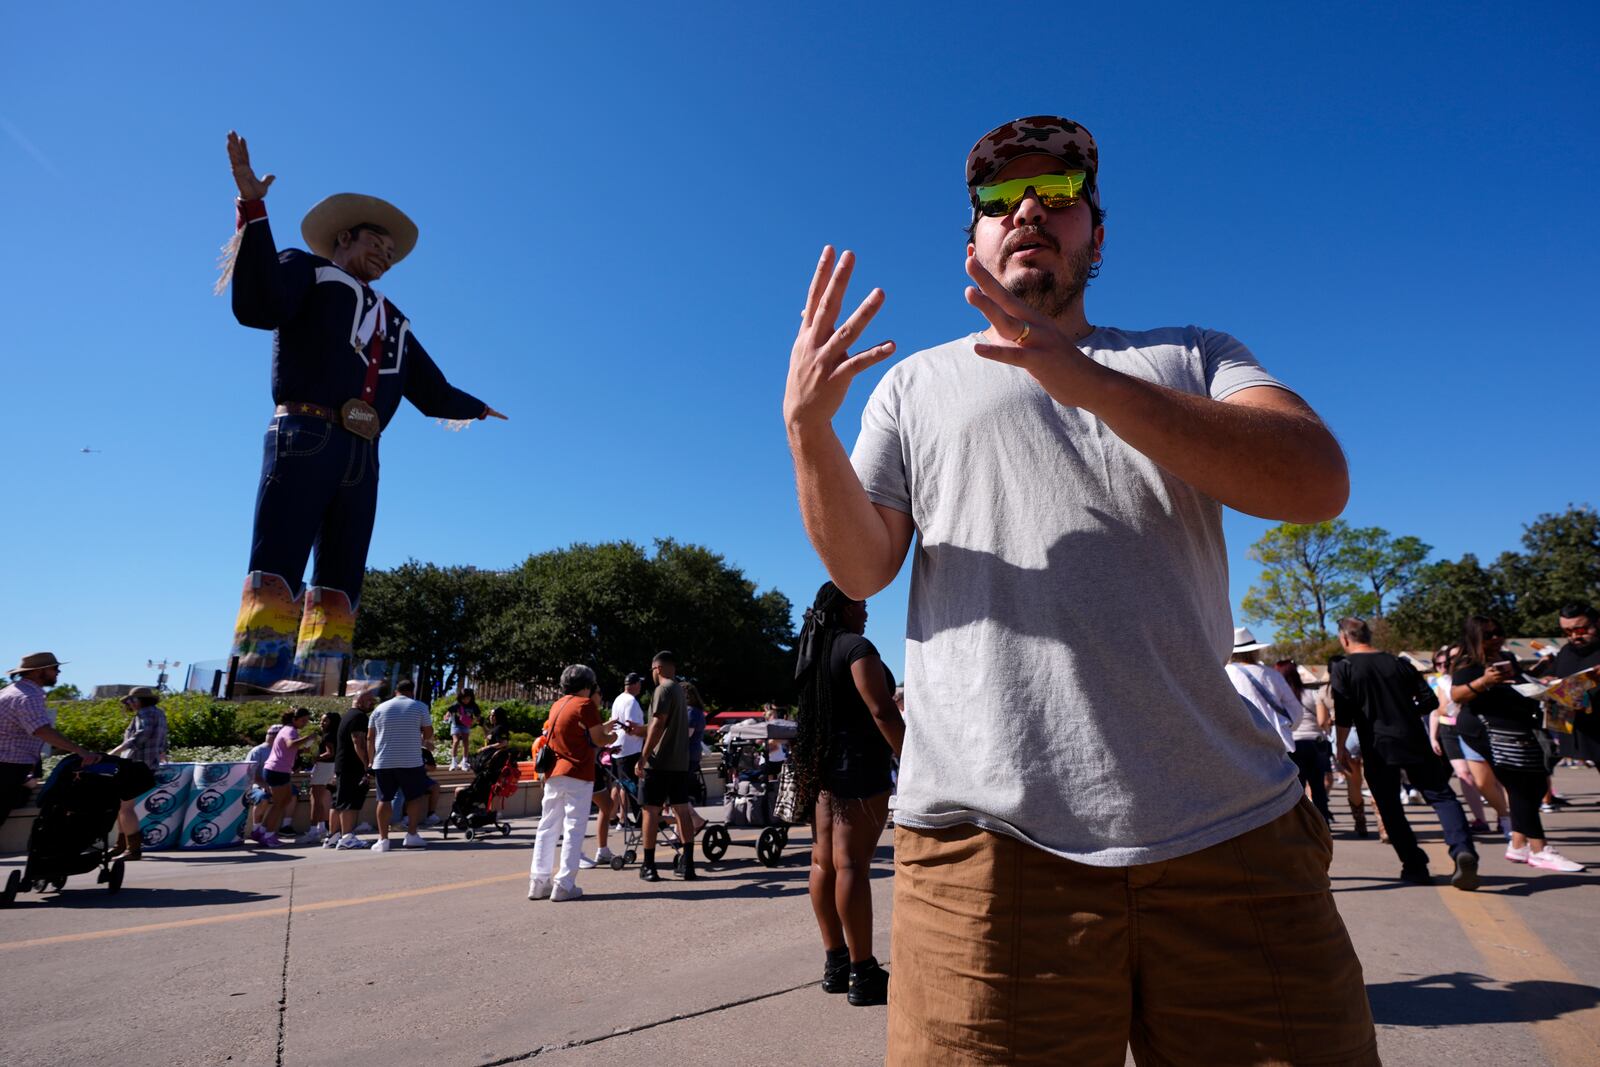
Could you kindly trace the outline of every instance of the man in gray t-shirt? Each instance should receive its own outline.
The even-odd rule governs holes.
[[[830,426],[854,375],[892,354],[892,341],[848,355],[884,298],[877,289],[836,329],[854,259],[823,250],[791,358],[785,412],[805,528],[836,585],[863,600],[892,581],[915,537],[906,654],[907,730],[899,780],[890,1063],[924,1062],[956,1055],[1011,1061],[1048,1051],[1070,1061],[1120,1061],[1122,1042],[1146,1043],[1157,1060],[1297,1058],[1296,1042],[1347,1063],[1376,1055],[1358,966],[1328,891],[1325,826],[1304,821],[1296,773],[1278,738],[1242,705],[1223,669],[1232,641],[1222,506],[1269,518],[1309,523],[1338,515],[1349,492],[1343,452],[1314,412],[1228,334],[1195,326],[1137,330],[1089,323],[1083,300],[1104,240],[1094,140],[1078,123],[1044,115],[1001,125],[974,145],[966,170],[972,206],[967,297],[988,328],[914,355],[890,369],[869,398],[852,456]],[[1137,953],[1125,931],[1158,904],[1129,897],[1129,877],[1157,863],[1171,868],[1162,906],[1194,909],[1169,926],[1189,941],[1163,943],[1161,922],[1144,919]],[[1296,916],[1317,929],[1317,952],[1266,963],[1290,931],[1264,928],[1252,907],[1276,892],[1300,902]],[[1189,982],[1210,954],[1243,962],[1235,993]],[[1021,873],[1070,893],[1024,908],[1012,887]],[[1226,1021],[1196,1047],[1180,1021],[1186,1013]],[[1094,991],[1046,980],[1081,968],[1109,977]],[[975,975],[1007,974],[1020,985],[995,1003]],[[953,911],[936,903],[971,887],[993,895]],[[1326,1026],[1329,989],[1351,1014]],[[1022,963],[1039,944],[1060,947],[1055,956]],[[1256,856],[1274,870],[1264,890]],[[1272,1031],[1287,1018],[1295,1034]]]
[[[397,792],[403,796],[408,829],[402,843],[405,848],[425,848],[425,842],[418,833],[428,797],[428,779],[424,768],[423,745],[433,743],[433,726],[428,705],[414,698],[415,685],[408,678],[397,685],[396,696],[380,705],[370,714],[368,728],[374,755],[371,765],[378,789],[376,812],[377,838],[372,847],[376,852],[390,851],[389,827],[392,813],[391,799]]]

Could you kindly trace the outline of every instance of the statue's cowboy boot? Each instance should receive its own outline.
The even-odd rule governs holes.
[[[301,619],[301,606],[286,580],[278,575],[262,571],[251,571],[245,580],[235,632],[232,655],[238,658],[234,679],[236,692],[251,693],[269,692],[288,679],[293,668],[296,636]]]
[[[310,692],[326,695],[337,694],[340,681],[353,653],[355,614],[347,592],[330,587],[312,586],[305,591],[294,662],[295,678],[312,686]]]

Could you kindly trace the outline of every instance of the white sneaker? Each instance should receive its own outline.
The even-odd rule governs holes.
[[[432,813],[427,816],[422,825],[426,828],[439,826],[443,821],[437,813]]]
[[[402,847],[408,849],[421,849],[426,847],[426,842],[421,836],[415,833],[407,833],[404,838],[402,843]]]
[[[326,830],[318,826],[314,826],[306,833],[305,837],[301,839],[300,843],[306,845],[314,845],[322,841],[327,835]]]
[[[327,835],[322,842],[322,846],[326,849],[335,849],[343,840],[342,836],[335,832]]]
[[[570,887],[555,886],[550,893],[550,900],[554,902],[579,899],[582,895],[582,889],[575,884]]]
[[[614,859],[614,855],[608,847],[602,847],[597,851],[594,862],[598,865],[607,865]]]
[[[1505,858],[1509,861],[1515,863],[1530,863],[1531,850],[1529,846],[1524,846],[1520,848],[1509,846],[1505,853]]]
[[[340,838],[335,847],[340,850],[365,849],[369,848],[368,844],[362,840],[353,833],[347,834]]]
[[[530,883],[528,898],[530,900],[544,899],[550,896],[552,891],[552,884],[548,881],[535,881]]]
[[[1531,854],[1526,861],[1532,867],[1540,869],[1571,873],[1581,872],[1585,869],[1583,865],[1570,860],[1560,854],[1554,847],[1547,845],[1544,849],[1539,852]]]
[[[585,855],[580,855],[578,866],[581,869],[592,869],[596,867],[597,861]]]
[[[393,844],[391,840],[385,838],[374,842],[370,849],[377,852],[387,852],[393,849]]]

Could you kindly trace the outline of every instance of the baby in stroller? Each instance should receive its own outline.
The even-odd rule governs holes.
[[[483,828],[498,829],[503,836],[510,835],[510,824],[497,819],[495,802],[516,792],[519,771],[509,742],[509,730],[505,725],[505,712],[497,707],[491,713],[487,744],[469,761],[474,775],[471,783],[457,789],[450,813],[442,825],[443,836],[447,838],[452,827],[459,829],[469,841]]]

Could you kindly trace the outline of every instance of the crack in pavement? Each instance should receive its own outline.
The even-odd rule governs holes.
[[[527,1053],[517,1054],[485,1062],[479,1067],[495,1067],[532,1060],[543,1054],[583,1047],[650,1030],[662,1026],[711,1014],[720,1011],[778,997],[815,986],[817,981],[813,979],[790,987],[736,999],[704,1008],[616,1030],[605,1034],[542,1046]]]
[[[295,872],[291,869],[287,902],[282,975],[278,1007],[276,1061],[276,1067],[283,1067],[286,1036],[287,989],[289,973]]]

